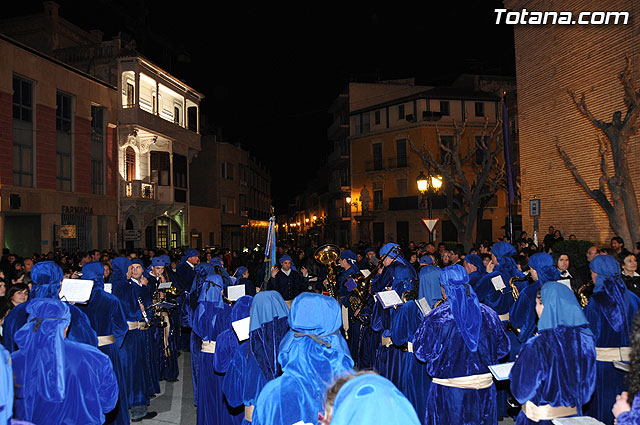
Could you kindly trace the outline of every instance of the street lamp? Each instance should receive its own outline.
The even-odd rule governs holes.
[[[432,199],[433,194],[437,192],[442,186],[442,178],[439,176],[433,176],[428,172],[427,176],[421,171],[416,180],[418,189],[422,195],[421,208],[424,208],[425,203],[427,204],[428,214],[428,218],[432,219]],[[433,236],[431,232],[429,232],[429,242],[433,242]]]

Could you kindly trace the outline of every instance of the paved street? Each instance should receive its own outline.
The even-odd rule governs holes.
[[[158,412],[158,416],[151,420],[147,420],[140,422],[143,425],[160,425],[175,424],[192,425],[196,424],[196,410],[193,404],[193,391],[191,379],[190,357],[190,353],[186,352],[181,355],[179,359],[180,373],[180,378],[178,382],[174,383],[169,383],[165,381],[161,381],[160,385],[161,389],[161,393],[151,401],[149,411],[154,411]],[[511,417],[499,422],[499,425],[512,425],[514,422]]]
[[[161,381],[160,385],[161,389],[161,393],[152,400],[148,411],[158,411],[158,416],[151,420],[146,420],[139,423],[149,425],[183,424],[191,425],[196,423],[196,410],[193,404],[194,399],[193,392],[190,363],[190,352],[183,352],[179,359],[180,373],[178,382],[172,383]]]

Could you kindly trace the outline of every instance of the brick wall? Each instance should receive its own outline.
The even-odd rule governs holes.
[[[106,129],[106,194],[109,196],[117,196],[118,168],[117,137],[116,128],[108,127]]]
[[[551,224],[566,237],[573,232],[580,239],[587,239],[600,244],[607,244],[614,234],[603,211],[574,180],[556,150],[556,140],[568,153],[582,175],[592,188],[597,188],[599,175],[598,136],[602,134],[578,111],[567,92],[573,89],[578,95],[585,93],[587,105],[598,119],[610,122],[614,111],[624,111],[623,90],[617,75],[624,67],[626,54],[634,61],[634,78],[639,83],[638,74],[640,31],[640,15],[632,0],[610,0],[606,4],[575,0],[526,2],[527,11],[574,11],[574,16],[581,11],[607,10],[636,12],[627,25],[515,25],[514,30],[518,97],[521,175],[522,179],[523,227],[531,236],[533,229],[533,221],[526,211],[530,199],[541,198],[540,235],[541,239]],[[640,132],[632,138],[630,155],[631,171],[637,190],[640,195],[640,163],[635,160],[640,152]],[[524,1],[505,1],[507,7],[520,11]]]
[[[92,175],[91,164],[91,123],[89,120],[82,118],[76,116],[74,120],[75,131],[73,155],[74,157],[73,171],[74,181],[74,191],[80,193],[91,193],[91,179]]]
[[[4,164],[0,169],[0,185],[13,185],[13,175],[11,163],[13,165],[13,142],[12,95],[4,92],[0,92],[0,164]]]
[[[40,104],[36,104],[36,162],[37,188],[42,189],[56,189],[56,137],[55,114],[55,109]]]

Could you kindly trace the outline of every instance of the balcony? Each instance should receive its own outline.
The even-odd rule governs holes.
[[[384,165],[384,161],[381,159],[377,160],[375,160],[365,161],[365,170],[366,172],[379,171],[383,171],[386,169]]]
[[[124,188],[124,192],[123,196],[127,198],[140,199],[153,200],[157,199],[157,188],[155,184],[151,183],[146,183],[140,180],[133,180],[125,182]]]
[[[389,210],[395,210],[393,211],[403,210],[407,210],[418,209],[419,204],[418,201],[418,196],[409,196],[405,197],[401,197],[389,198]]]
[[[389,158],[388,161],[388,169],[392,169],[405,168],[408,166],[408,161],[406,156],[402,157]]]

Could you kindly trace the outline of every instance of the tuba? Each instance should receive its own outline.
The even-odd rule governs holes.
[[[327,290],[330,297],[338,299],[337,286],[337,274],[335,270],[335,261],[340,257],[340,249],[338,246],[331,244],[325,244],[317,249],[314,255],[314,259],[318,262],[325,265],[327,272],[327,279],[328,283]]]

